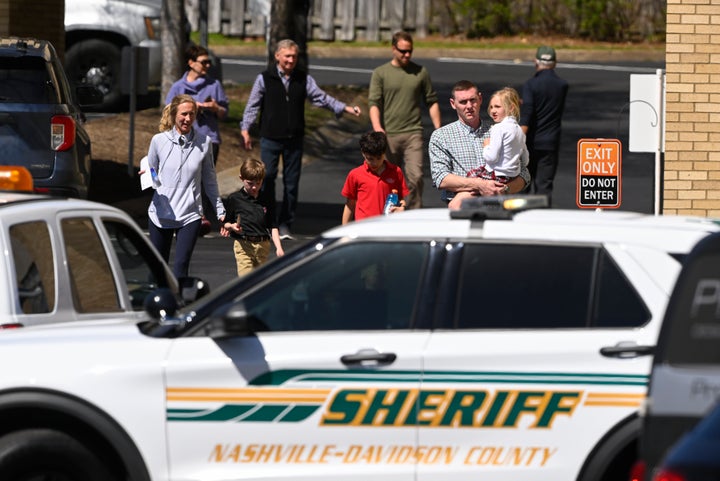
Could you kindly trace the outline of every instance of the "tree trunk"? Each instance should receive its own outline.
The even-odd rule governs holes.
[[[186,20],[183,0],[163,0],[162,4],[161,25],[161,36],[163,57],[161,89],[160,106],[165,105],[165,98],[173,83],[180,78],[184,70],[184,50],[186,45],[187,37],[185,30]]]
[[[271,9],[270,33],[268,44],[268,67],[275,65],[275,60],[274,55],[277,43],[281,40],[286,39],[293,39],[299,46],[297,69],[307,72],[308,67],[307,44],[307,22],[310,6],[310,0],[276,0],[272,2]]]

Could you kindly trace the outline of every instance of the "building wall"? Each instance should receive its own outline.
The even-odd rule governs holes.
[[[0,0],[0,36],[5,36],[9,35],[9,20],[8,22],[9,14],[9,8],[10,0]]]
[[[64,39],[65,35],[64,28],[64,0],[0,0],[0,35],[5,36],[30,37],[38,37],[38,32],[42,32],[42,39],[50,41],[62,57],[64,50]]]
[[[663,214],[689,214],[714,217],[720,217],[720,29],[720,0],[667,0],[666,80],[666,130],[663,205]]]

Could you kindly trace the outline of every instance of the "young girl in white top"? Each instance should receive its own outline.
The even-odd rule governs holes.
[[[488,112],[495,124],[490,131],[490,138],[485,140],[483,152],[484,165],[477,170],[483,169],[480,176],[507,183],[511,178],[518,176],[522,168],[528,165],[529,156],[526,144],[526,137],[518,123],[520,112],[520,98],[518,92],[510,87],[505,87],[492,95],[488,108]]]
[[[488,108],[488,113],[495,123],[490,129],[489,137],[485,139],[480,166],[468,172],[466,177],[480,177],[503,183],[507,183],[515,177],[519,175],[522,168],[528,166],[529,158],[525,136],[517,121],[520,115],[520,98],[518,92],[510,87],[506,87],[492,94]],[[452,208],[459,208],[463,199],[474,196],[469,192],[459,192],[448,206]]]

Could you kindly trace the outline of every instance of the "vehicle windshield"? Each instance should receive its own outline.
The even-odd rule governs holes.
[[[202,326],[204,320],[222,306],[235,301],[238,293],[246,292],[254,285],[260,283],[300,260],[309,256],[340,240],[317,237],[304,245],[283,256],[265,264],[245,276],[229,282],[221,286],[211,286],[211,293],[195,302],[184,307],[172,317],[183,322],[164,324],[154,321],[145,323],[140,326],[142,332],[148,335],[156,337],[175,337],[195,334]]]
[[[40,104],[54,103],[54,89],[47,69],[47,65],[44,59],[40,57],[4,57],[0,66],[0,101],[4,102]]]

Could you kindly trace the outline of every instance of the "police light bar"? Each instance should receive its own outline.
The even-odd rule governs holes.
[[[492,219],[511,219],[515,213],[531,209],[548,208],[549,206],[547,196],[541,195],[510,195],[508,196],[474,197],[464,200],[460,209],[451,211],[451,218],[479,220]]]
[[[27,168],[20,166],[0,166],[0,190],[7,191],[20,191],[33,192],[33,180],[31,174]]]

